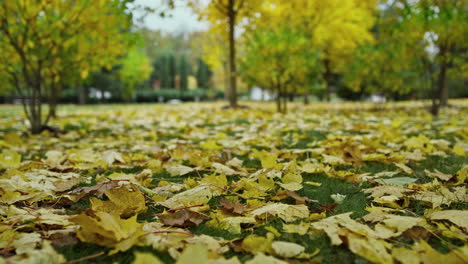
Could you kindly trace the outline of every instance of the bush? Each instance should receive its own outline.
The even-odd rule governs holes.
[[[194,101],[198,98],[199,99],[204,99],[206,94],[204,89],[198,89],[182,91],[174,89],[162,89],[158,90],[136,90],[136,102],[159,102],[161,97],[164,102],[174,99],[178,99],[184,101]]]

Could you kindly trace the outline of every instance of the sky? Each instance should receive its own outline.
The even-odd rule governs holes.
[[[159,13],[152,13],[147,15],[144,20],[143,25],[148,28],[155,30],[159,30],[166,33],[172,34],[185,33],[206,30],[208,29],[208,24],[202,21],[198,21],[198,17],[191,9],[191,8],[184,5],[181,0],[175,0],[176,8],[167,12],[173,16],[171,17],[167,16],[163,18],[159,16]],[[138,5],[148,6],[154,8],[161,6],[161,0],[136,0],[134,4]],[[134,11],[134,17],[141,17],[144,13],[141,11]]]

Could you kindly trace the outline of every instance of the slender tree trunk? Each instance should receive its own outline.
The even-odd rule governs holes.
[[[86,104],[86,99],[87,95],[86,94],[86,90],[84,86],[80,84],[78,87],[78,91],[79,95],[78,93],[79,98],[78,99],[78,103],[81,105]]]
[[[308,105],[309,103],[309,95],[308,94],[304,94],[303,97],[303,101],[304,105]]]
[[[277,112],[281,112],[281,98],[280,91],[278,90],[276,98],[277,110]]]
[[[229,101],[230,95],[229,97],[230,91],[230,83],[229,70],[229,66],[227,62],[225,61],[223,62],[224,78],[224,99],[228,101]]]
[[[49,115],[54,118],[58,117],[57,116],[56,109],[57,109],[58,99],[59,93],[57,88],[55,84],[52,84],[51,91],[49,98]]]
[[[229,77],[230,81],[228,97],[230,106],[235,108],[237,105],[237,99],[236,78],[236,72],[235,51],[236,53],[235,46],[235,27],[236,13],[234,9],[234,0],[229,0],[228,6],[229,38]]]
[[[53,102],[52,104],[52,101],[49,105],[49,112],[52,118],[56,118],[57,116],[57,102]]]
[[[438,87],[440,106],[443,107],[448,105],[448,95],[447,74],[447,52],[447,48],[445,45],[441,45],[440,48],[439,55],[441,59],[440,63],[440,67],[438,83]]]
[[[31,117],[30,121],[31,125],[31,133],[34,134],[40,134],[42,131],[42,125],[41,106],[42,108],[40,94],[41,85],[39,81],[36,81],[36,82],[33,89],[32,95],[30,99]]]
[[[325,98],[328,103],[331,99],[331,82],[332,74],[330,66],[330,61],[327,59],[324,60],[325,71],[324,76],[326,87],[326,91]]]
[[[287,105],[288,99],[285,93],[285,96],[283,98],[283,106],[282,113],[285,114],[287,113]]]

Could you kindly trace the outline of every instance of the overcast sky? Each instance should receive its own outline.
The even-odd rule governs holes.
[[[171,17],[167,16],[163,18],[159,16],[159,13],[152,13],[147,15],[144,21],[143,25],[148,28],[172,34],[177,33],[200,31],[208,29],[208,26],[206,22],[198,21],[197,15],[190,8],[186,6],[179,0],[175,0],[176,8],[167,12],[173,16]],[[138,5],[148,6],[152,8],[160,7],[161,0],[137,0],[134,2]],[[134,12],[135,17],[141,17],[143,13],[139,11]]]

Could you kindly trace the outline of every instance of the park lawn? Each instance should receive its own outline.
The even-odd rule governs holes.
[[[82,259],[82,263],[158,263],[157,259],[164,263],[365,263],[426,263],[431,262],[468,263],[468,211],[466,189],[468,170],[468,100],[456,100],[437,117],[432,117],[425,108],[426,102],[409,102],[384,104],[356,103],[319,103],[308,106],[291,104],[287,115],[278,114],[271,103],[247,103],[248,109],[222,110],[222,104],[210,103],[171,105],[128,105],[62,106],[52,125],[60,129],[35,136],[26,134],[20,106],[0,106],[0,248],[4,263],[16,263],[22,261],[60,263]]]

